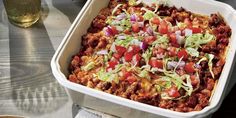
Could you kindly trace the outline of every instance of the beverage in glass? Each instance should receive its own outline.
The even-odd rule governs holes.
[[[7,13],[8,18],[11,23],[21,27],[28,27],[30,26],[39,20],[40,16],[41,2],[41,0],[3,0],[4,5]]]

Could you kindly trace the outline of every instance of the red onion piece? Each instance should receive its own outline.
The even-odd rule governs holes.
[[[150,27],[148,27],[146,31],[150,36],[154,36],[154,33],[152,28]]]
[[[194,66],[199,69],[201,68],[201,65],[197,64],[194,65]]]
[[[176,31],[175,32],[176,35],[181,35],[181,30],[178,30]]]
[[[174,69],[178,62],[172,61],[171,61],[167,63],[167,69]]]
[[[101,50],[96,53],[99,55],[103,55],[108,54],[108,51],[106,50]]]
[[[104,30],[106,36],[112,36],[113,35],[113,31],[111,27],[109,26],[108,26],[104,28],[105,32]]]
[[[143,28],[144,26],[144,22],[138,22],[139,26],[139,27]]]
[[[177,66],[178,62],[174,61],[171,61],[167,63],[167,69],[173,69]],[[177,68],[180,68],[185,66],[185,62],[183,61],[181,61],[178,66]]]
[[[130,43],[130,44],[140,46],[142,42],[137,39],[133,39]]]
[[[121,20],[126,18],[126,14],[124,13],[119,14],[116,18],[117,20]]]
[[[130,21],[132,21],[136,22],[138,18],[135,14],[132,14],[130,17]]]
[[[119,35],[117,38],[117,39],[122,40],[126,39],[126,36],[122,35]]]
[[[183,36],[176,34],[177,43],[181,45],[183,45],[185,43],[184,36]]]
[[[141,42],[140,47],[143,51],[144,50],[148,49],[148,44],[144,42]]]
[[[185,36],[191,36],[193,32],[192,31],[191,29],[185,29],[184,32],[185,32]]]
[[[181,61],[178,66],[179,67],[184,67],[185,66],[185,62],[183,61]]]

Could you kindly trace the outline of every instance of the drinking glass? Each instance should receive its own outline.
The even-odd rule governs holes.
[[[3,0],[3,1],[6,11],[9,21],[13,24],[22,27],[28,27],[32,25],[38,21],[40,17],[41,1],[42,0]]]

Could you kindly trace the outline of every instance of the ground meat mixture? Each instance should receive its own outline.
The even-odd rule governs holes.
[[[147,104],[175,111],[182,112],[199,111],[208,105],[213,90],[219,78],[225,62],[225,55],[231,34],[231,28],[225,23],[223,18],[218,14],[212,14],[208,16],[196,14],[182,8],[178,8],[164,4],[151,4],[135,2],[123,0],[111,0],[107,8],[102,9],[92,22],[87,34],[82,37],[82,47],[78,54],[73,55],[69,69],[70,74],[68,79],[73,82],[92,88],[125,98]]]

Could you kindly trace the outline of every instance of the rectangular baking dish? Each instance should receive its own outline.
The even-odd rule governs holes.
[[[109,0],[88,0],[83,8],[73,23],[54,55],[51,61],[51,65],[52,71],[55,77],[59,83],[67,89],[69,94],[73,101],[73,102],[85,107],[91,108],[96,110],[121,117],[133,117],[137,118],[150,117],[166,117],[181,118],[200,117],[204,117],[208,116],[217,110],[220,106],[228,89],[227,90],[228,83],[236,83],[230,79],[234,65],[234,60],[236,48],[233,44],[236,44],[236,11],[230,6],[226,4],[212,0],[170,0],[170,4],[178,7],[182,7],[192,12],[197,13],[209,15],[212,13],[216,13],[218,12],[223,16],[225,20],[232,29],[232,36],[230,40],[228,52],[226,56],[226,62],[221,75],[217,86],[210,102],[209,106],[205,107],[204,110],[185,113],[177,112],[133,101],[113,95],[100,91],[93,89],[68,81],[67,78],[69,74],[68,70],[68,66],[71,60],[72,55],[76,54],[79,50],[81,45],[81,36],[85,34],[91,23],[93,19],[97,16],[99,12],[102,8],[107,7]]]

